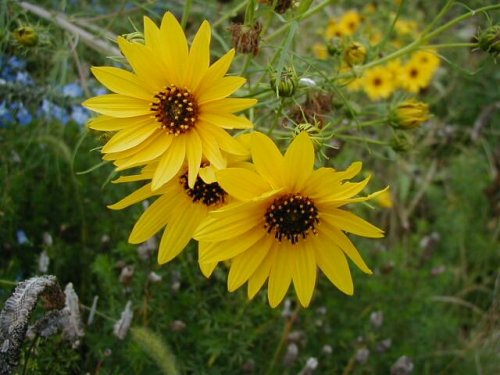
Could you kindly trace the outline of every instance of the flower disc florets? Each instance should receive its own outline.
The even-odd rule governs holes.
[[[154,96],[156,100],[152,105],[151,109],[155,114],[156,119],[169,134],[179,135],[189,131],[196,123],[198,112],[197,102],[191,92],[187,89],[179,88],[174,85],[170,85]]]
[[[284,236],[293,244],[297,243],[300,238],[305,239],[310,232],[317,234],[315,227],[319,222],[318,210],[312,200],[299,194],[286,194],[274,200],[267,210],[265,216],[265,227],[268,233],[274,232],[274,237],[280,242]]]
[[[186,193],[192,200],[195,203],[199,202],[204,204],[206,206],[215,206],[224,203],[227,194],[220,186],[217,182],[211,183],[207,183],[203,181],[200,177],[197,177],[196,181],[193,188],[189,188],[188,183],[188,179],[187,172],[180,177],[179,182],[183,187]]]

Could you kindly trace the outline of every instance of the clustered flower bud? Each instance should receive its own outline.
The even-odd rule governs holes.
[[[366,58],[367,51],[365,46],[360,43],[356,42],[352,42],[351,44],[347,45],[344,51],[344,61],[347,65],[352,66],[363,64]]]
[[[478,35],[477,39],[480,49],[490,54],[495,57],[500,53],[500,25],[498,24],[489,27]]]
[[[286,68],[281,72],[279,81],[276,73],[273,73],[271,78],[270,85],[274,92],[276,92],[279,97],[291,97],[295,92],[298,85],[298,78],[296,73],[293,68]]]
[[[17,42],[22,45],[26,47],[32,47],[36,45],[37,45],[39,39],[38,34],[34,28],[29,26],[22,26],[13,31],[13,35]]]
[[[429,108],[427,103],[417,101],[412,99],[401,102],[394,109],[390,119],[391,125],[397,128],[406,129],[411,129],[415,128],[419,126],[430,118]]]

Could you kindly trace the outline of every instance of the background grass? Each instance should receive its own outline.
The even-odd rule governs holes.
[[[369,277],[354,269],[355,297],[344,296],[321,275],[310,308],[296,309],[293,293],[289,293],[289,309],[269,309],[264,292],[248,303],[245,289],[229,294],[224,286],[228,270],[220,266],[209,281],[203,278],[196,266],[196,243],[192,243],[177,260],[159,268],[154,257],[139,257],[137,247],[127,243],[128,234],[142,210],[141,205],[122,211],[111,211],[105,208],[135,188],[108,184],[113,169],[109,164],[93,169],[101,163],[99,148],[104,136],[87,131],[75,121],[36,114],[45,98],[69,113],[99,87],[89,76],[88,66],[109,64],[105,57],[77,40],[75,35],[24,11],[11,0],[0,4],[1,47],[4,73],[10,56],[24,61],[33,83],[10,81],[0,85],[1,96],[8,103],[21,102],[35,115],[28,125],[0,120],[0,239],[0,302],[9,298],[13,283],[41,273],[37,262],[43,250],[50,258],[48,273],[57,276],[62,285],[72,281],[79,296],[85,321],[94,296],[99,296],[96,319],[85,327],[85,335],[79,348],[73,349],[58,335],[38,341],[27,361],[29,343],[25,344],[22,363],[29,374],[160,374],[178,369],[182,374],[264,374],[278,349],[273,374],[298,374],[311,356],[318,359],[317,374],[387,374],[397,359],[405,354],[413,360],[416,374],[493,374],[498,368],[498,155],[498,112],[485,119],[478,139],[471,139],[470,132],[487,107],[498,103],[499,70],[490,57],[463,49],[442,52],[453,63],[444,65],[435,85],[421,97],[432,104],[434,119],[412,135],[414,142],[408,153],[398,154],[385,147],[346,142],[340,153],[327,162],[342,168],[354,160],[364,160],[365,168],[374,172],[373,189],[390,184],[394,200],[393,209],[361,207],[360,213],[388,231],[384,240],[354,240],[375,274]],[[179,2],[45,1],[36,4],[65,14],[76,23],[77,19],[116,34],[131,32],[131,22],[141,29],[142,15],[150,15],[156,22],[167,8],[181,17],[185,3]],[[220,23],[214,30],[213,55],[219,55],[231,45],[227,25],[237,1],[194,2],[186,27],[190,36],[203,18]],[[239,72],[247,65],[247,75],[255,77],[266,71],[267,56],[286,41],[286,34],[267,43],[264,36],[262,55],[248,62],[243,55],[237,56],[232,71]],[[298,36],[289,55],[302,72],[322,64],[311,58],[310,41],[316,34]],[[133,304],[135,333],[121,340],[113,335],[113,326],[129,299]],[[39,44],[31,49],[14,43],[10,32],[20,25],[34,25],[39,35]],[[408,4],[404,14],[421,22],[436,14],[439,2],[421,1]],[[327,15],[352,7],[360,9],[364,2],[336,1],[303,24],[326,24]],[[277,113],[294,102],[282,102],[271,96],[263,98],[258,110],[273,121],[281,121]],[[457,33],[484,27],[492,21],[481,15],[460,26]],[[74,99],[63,94],[64,86],[77,81],[84,92]],[[349,105],[363,107],[367,99],[346,92]],[[134,268],[133,278],[120,282],[120,272],[124,265]],[[274,14],[268,33],[288,21]],[[395,9],[392,2],[380,2],[382,17]],[[332,122],[344,118],[351,112],[343,108],[332,114]],[[370,320],[373,312],[383,313],[383,323],[377,327]],[[271,12],[261,5],[259,19],[270,19]],[[299,348],[296,357],[285,354],[293,343]],[[152,270],[163,279],[158,283],[147,278]],[[457,5],[448,17],[464,11]],[[467,4],[473,7],[485,5],[483,0]],[[20,239],[20,231],[26,234],[27,241]],[[52,243],[43,240],[50,234]]]

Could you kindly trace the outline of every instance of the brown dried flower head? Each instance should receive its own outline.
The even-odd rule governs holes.
[[[260,34],[262,30],[262,24],[258,22],[252,25],[238,24],[232,24],[229,28],[229,30],[232,34],[232,43],[237,52],[247,54],[252,54],[255,56],[259,51],[259,46]]]

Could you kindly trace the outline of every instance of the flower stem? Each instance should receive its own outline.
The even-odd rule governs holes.
[[[453,19],[452,20],[431,32],[425,35],[421,38],[421,42],[424,43],[428,41],[457,24],[476,15],[477,13],[500,9],[500,4],[495,5],[491,5],[482,7],[475,10],[472,10],[460,16]]]
[[[298,316],[298,313],[300,309],[300,305],[298,303],[295,309],[290,317],[286,322],[284,326],[280,340],[276,349],[269,367],[267,371],[266,370],[266,375],[270,375],[274,369],[275,366],[282,351],[287,338]]]
[[[185,1],[181,23],[182,28],[185,29],[187,22],[187,21],[189,18],[190,13],[192,5],[192,0],[185,0]]]

